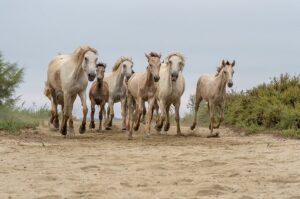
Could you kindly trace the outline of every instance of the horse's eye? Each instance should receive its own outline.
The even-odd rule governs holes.
[[[84,58],[86,63],[87,61],[88,63],[88,58],[87,57]]]
[[[123,64],[123,68],[127,67],[126,66],[126,64]]]

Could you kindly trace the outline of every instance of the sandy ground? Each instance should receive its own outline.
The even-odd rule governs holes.
[[[168,135],[155,135],[145,140],[142,133],[143,127],[134,136],[134,140],[128,141],[126,135],[122,132],[117,130],[102,132],[88,132],[83,135],[77,135],[73,138],[63,139],[58,132],[49,131],[48,127],[43,126],[34,131],[23,133],[17,136],[0,133],[0,198],[242,198],[246,199],[255,198],[288,198],[293,199],[300,198],[300,141],[275,137],[268,135],[244,136],[232,132],[228,129],[220,129],[220,138],[206,138],[208,130],[204,128],[199,128],[192,134],[188,128],[183,128],[183,132],[190,136],[178,137],[173,135],[174,131],[173,127]]]

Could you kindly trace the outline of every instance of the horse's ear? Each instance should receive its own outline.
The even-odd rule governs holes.
[[[232,65],[233,68],[235,65],[235,61],[234,59],[231,65]]]
[[[222,60],[222,65],[225,66],[226,64],[225,65],[225,60]]]
[[[145,55],[149,61],[150,57],[146,52]]]

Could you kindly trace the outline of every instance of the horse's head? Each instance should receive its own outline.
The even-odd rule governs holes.
[[[106,64],[101,62],[97,64],[96,74],[97,78],[97,80],[99,83],[103,83],[102,82],[104,78],[104,75],[106,67]]]
[[[174,53],[174,54],[169,55],[167,59],[167,64],[170,68],[171,77],[172,81],[176,81],[180,72],[182,71],[185,64],[185,61],[183,56],[178,53]]]
[[[226,80],[226,84],[227,82],[228,87],[232,87],[233,86],[233,82],[232,80],[234,72],[233,68],[235,64],[235,63],[234,59],[232,63],[231,63],[228,61],[225,62],[223,59],[222,64],[222,76],[223,74]]]
[[[87,51],[84,55],[84,58],[82,64],[82,69],[87,72],[89,81],[93,81],[95,79],[96,75],[97,62],[98,58],[95,52],[91,51]]]
[[[121,66],[121,74],[122,74],[126,77],[126,81],[128,81],[132,75],[133,74],[132,72],[133,62],[130,60],[125,60],[121,63],[120,68]]]
[[[159,73],[161,64],[160,57],[161,59],[161,54],[156,53],[152,52],[148,54],[145,53],[146,58],[147,57],[149,65],[148,64],[148,69],[149,69],[152,75],[155,82],[158,82],[160,78]]]

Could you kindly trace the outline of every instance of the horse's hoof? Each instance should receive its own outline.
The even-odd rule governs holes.
[[[94,129],[95,127],[95,123],[93,122],[92,121],[89,125],[89,129]]]
[[[105,127],[105,130],[111,130],[113,129],[109,126]]]
[[[62,128],[60,131],[61,134],[65,136],[67,135],[67,129],[66,128]]]
[[[133,136],[132,135],[128,135],[128,140],[132,140],[133,138]]]
[[[122,131],[126,131],[128,129],[126,127],[122,127]]]
[[[178,133],[175,135],[179,136],[183,136],[185,135],[180,132],[176,132]]]
[[[158,132],[160,132],[162,128],[162,126],[160,126],[156,125],[155,128]]]
[[[164,127],[164,131],[168,131],[170,127],[170,123],[166,123]]]
[[[80,124],[79,133],[81,134],[85,133],[86,129],[85,126],[81,125]]]
[[[68,132],[70,133],[74,133],[74,128],[68,128]]]
[[[145,138],[148,139],[150,138],[150,134],[146,133],[148,134],[145,134]]]
[[[59,129],[59,120],[54,120],[53,124],[54,128]]]
[[[194,130],[196,126],[195,122],[190,128],[192,130]]]
[[[206,137],[208,138],[215,138],[219,137],[219,132],[214,133],[216,134],[212,133],[211,134]]]
[[[137,126],[134,126],[134,131],[138,131],[139,127],[139,125],[135,125]]]

